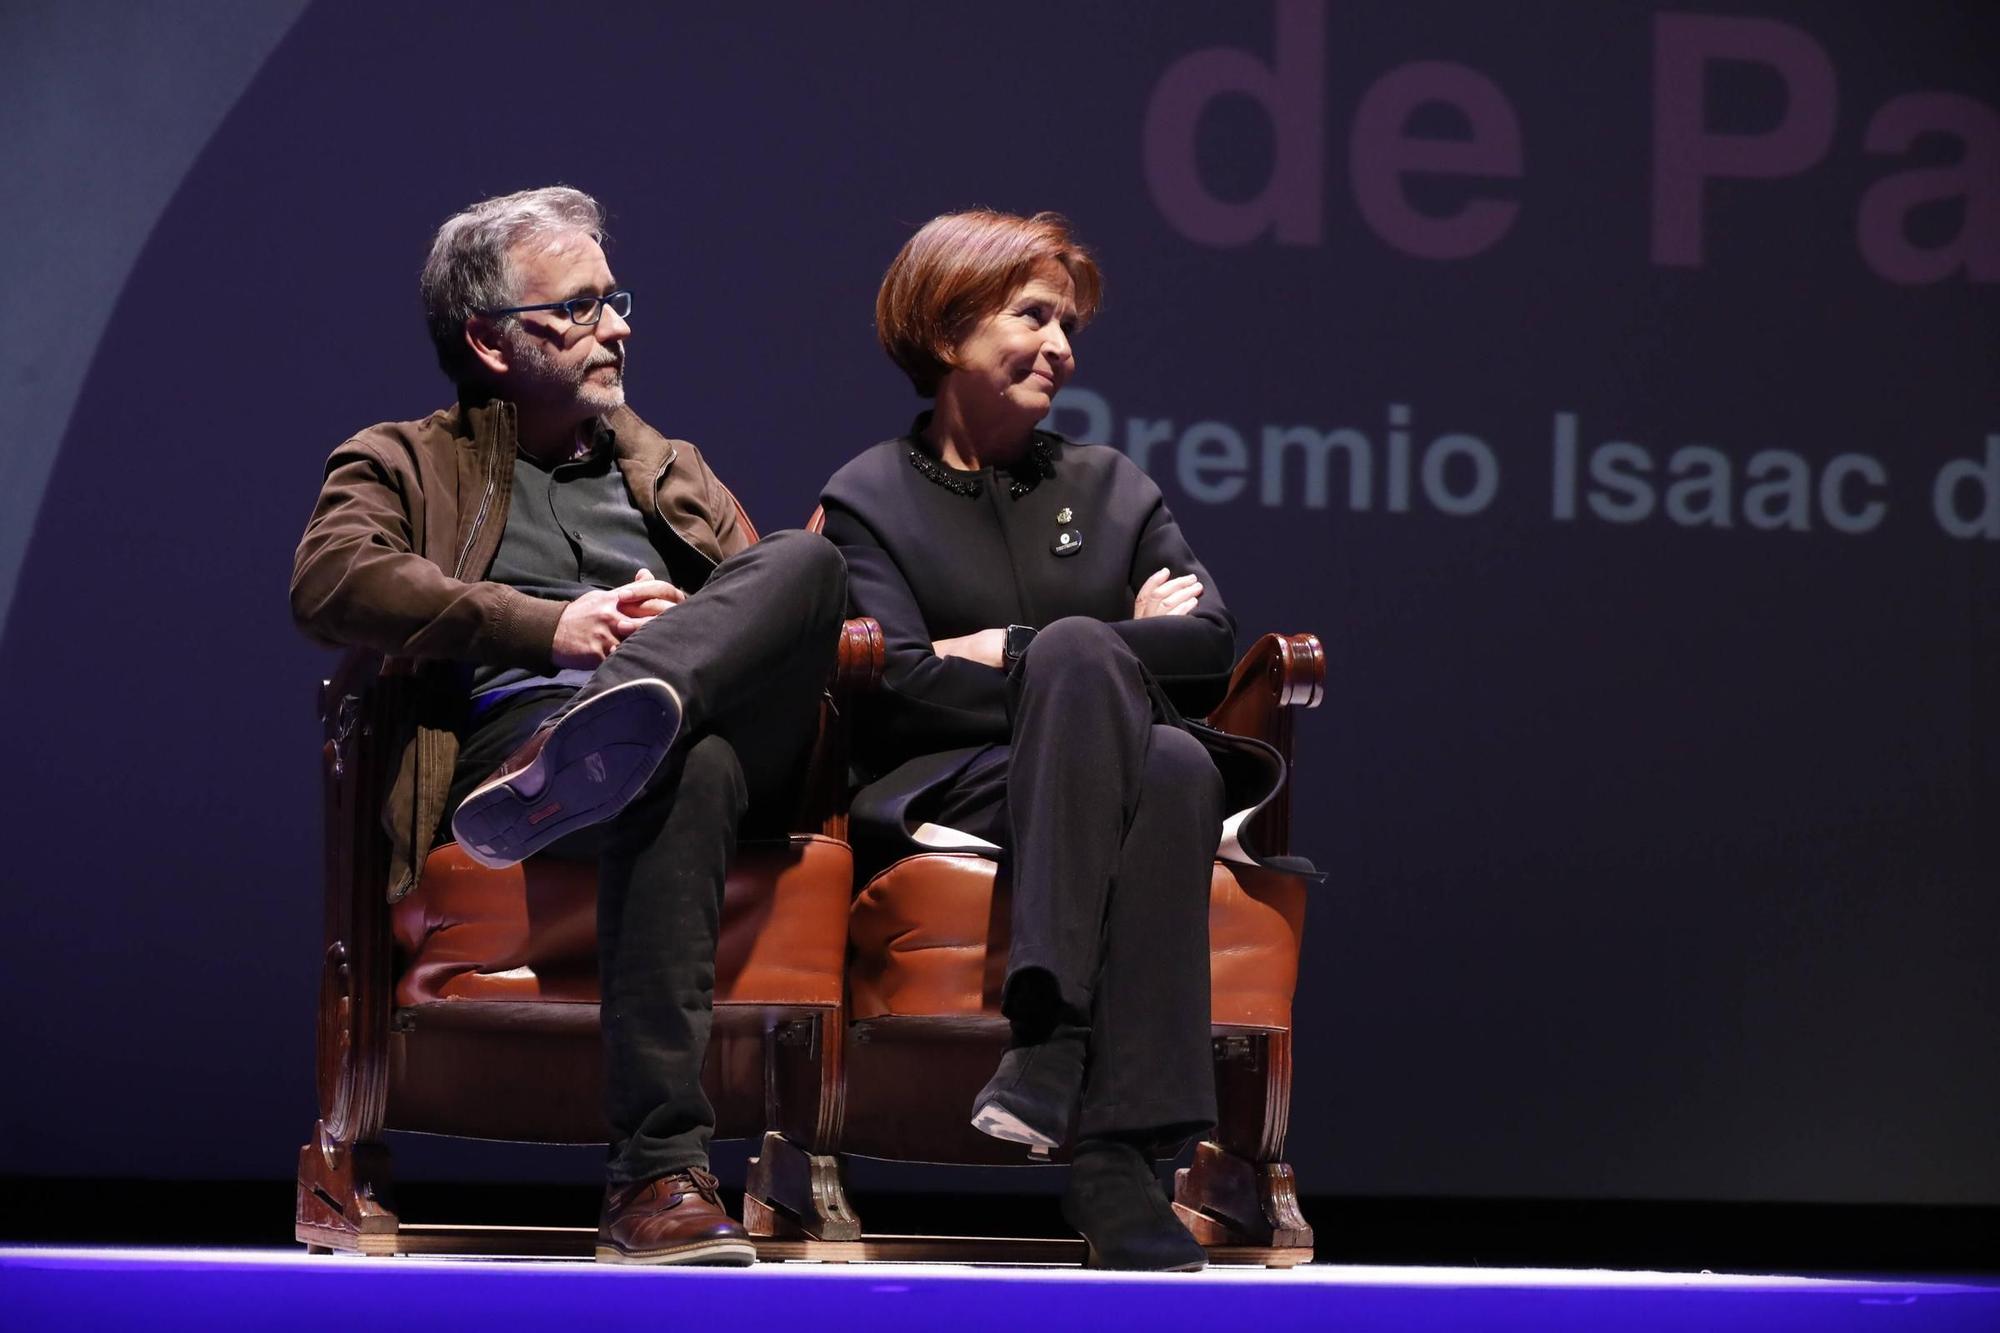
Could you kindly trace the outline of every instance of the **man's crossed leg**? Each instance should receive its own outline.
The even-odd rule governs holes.
[[[599,862],[599,953],[608,1117],[614,1133],[597,1257],[616,1262],[749,1263],[755,1258],[748,1238],[721,1208],[706,1160],[715,1117],[699,1081],[709,1033],[723,886],[741,823],[783,821],[794,808],[845,606],[845,572],[837,552],[816,535],[780,532],[723,562],[702,589],[631,634],[572,696],[548,690],[509,698],[480,716],[464,737],[454,789],[454,832],[468,853],[489,864],[509,865],[539,851]]]

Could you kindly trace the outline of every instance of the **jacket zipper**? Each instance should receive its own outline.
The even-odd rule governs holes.
[[[652,483],[653,500],[656,514],[662,524],[686,546],[713,569],[720,563],[711,558],[676,528],[666,517],[659,501],[660,488],[667,471],[679,455],[676,447],[663,463]]]
[[[482,500],[455,564],[452,577],[456,579],[462,579],[464,568],[472,545],[486,517],[497,486],[497,471],[495,467],[489,467]]]

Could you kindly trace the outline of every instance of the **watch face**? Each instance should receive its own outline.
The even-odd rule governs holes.
[[[1036,630],[1031,627],[1019,625],[1010,625],[1007,629],[1005,639],[1005,655],[1010,661],[1020,658],[1026,651],[1036,634]]]

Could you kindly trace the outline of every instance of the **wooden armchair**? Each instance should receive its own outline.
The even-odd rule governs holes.
[[[969,1104],[1004,1050],[1008,1027],[997,1006],[1008,946],[1007,886],[994,860],[974,852],[927,852],[898,860],[860,887],[850,912],[840,1154],[939,1163],[1023,1164],[1023,1148],[984,1136],[968,1125]],[[1291,1007],[1298,970],[1307,885],[1301,876],[1218,859],[1213,868],[1211,905],[1212,1013],[1220,1118],[1215,1134],[1176,1177],[1175,1203],[1180,1217],[1216,1259],[1286,1266],[1311,1259],[1313,1235],[1298,1209],[1291,1169],[1283,1159],[1291,1090]],[[1224,730],[1265,740],[1292,763],[1292,709],[1316,707],[1323,694],[1325,662],[1318,638],[1266,635],[1239,661],[1224,701],[1207,720]],[[849,1234],[836,1159],[768,1143],[759,1166],[787,1158],[792,1177],[811,1177],[822,1216],[766,1211],[755,1219],[761,1234],[832,1240]],[[1080,1259],[1082,1242],[987,1242],[871,1237],[852,1257]],[[1289,785],[1258,817],[1247,838],[1269,855],[1289,850]],[[879,665],[852,673],[858,681],[879,677]]]
[[[299,1155],[294,1235],[313,1249],[382,1254],[421,1252],[588,1253],[591,1235],[557,1228],[498,1228],[406,1223],[395,1210],[385,1129],[556,1143],[603,1143],[609,1135],[602,1116],[593,864],[539,858],[502,872],[481,868],[449,842],[430,854],[418,888],[393,906],[387,900],[388,848],[379,818],[416,680],[408,668],[357,652],[320,689],[325,803],[325,940],[318,1011],[318,1122]],[[837,714],[843,697],[880,669],[879,629],[851,621],[823,716],[805,806],[789,837],[742,844],[727,881],[716,968],[715,1019],[702,1081],[717,1113],[717,1138],[758,1137],[812,1157],[833,1150],[839,1122],[843,963],[854,866],[834,800],[844,785],[846,756]],[[829,1239],[859,1237],[859,1223],[812,1204],[812,1180],[784,1173],[785,1156],[767,1151],[749,1208],[818,1216]]]

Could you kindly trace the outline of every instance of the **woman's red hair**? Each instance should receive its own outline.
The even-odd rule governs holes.
[[[920,397],[932,397],[951,364],[952,351],[979,321],[999,310],[1044,261],[1060,265],[1074,284],[1077,326],[1087,323],[1099,309],[1102,287],[1100,271],[1090,253],[1076,240],[1063,216],[1047,211],[1028,217],[978,209],[935,217],[910,238],[889,266],[878,294],[876,313],[878,337],[892,360],[907,374]]]

